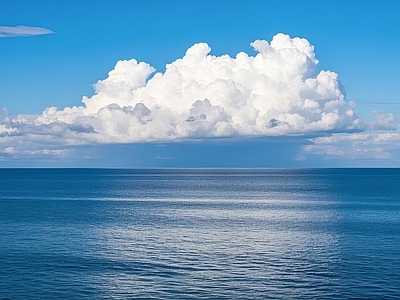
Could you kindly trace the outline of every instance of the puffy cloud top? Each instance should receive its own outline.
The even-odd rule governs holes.
[[[237,54],[234,58],[227,55],[217,56],[210,55],[211,49],[206,43],[196,44],[188,49],[183,57],[167,65],[165,73],[156,73],[149,79],[156,70],[148,64],[131,59],[119,61],[105,80],[99,80],[95,86],[95,93],[91,98],[83,97],[83,106],[66,108],[59,110],[54,107],[47,108],[32,124],[35,128],[50,128],[69,141],[108,143],[119,142],[139,142],[194,138],[241,136],[275,136],[293,134],[309,134],[323,131],[340,132],[360,130],[363,126],[354,111],[354,103],[346,101],[337,74],[329,71],[314,72],[318,61],[315,57],[314,48],[306,39],[292,38],[283,34],[277,34],[270,43],[264,40],[257,40],[251,44],[257,53],[254,57],[242,52]],[[12,125],[6,125],[0,132],[10,132]],[[29,122],[20,119],[19,123]]]

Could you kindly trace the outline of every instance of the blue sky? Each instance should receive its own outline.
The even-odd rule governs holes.
[[[0,106],[5,108],[0,119],[0,167],[70,167],[299,167],[400,166],[400,143],[398,118],[400,114],[400,69],[397,65],[400,60],[400,18],[400,1],[225,1],[18,1],[2,1],[0,15]],[[113,119],[136,115],[135,104],[142,101],[140,97],[121,103],[118,95],[110,100],[105,99],[133,67],[124,65],[121,74],[105,82],[103,89],[98,85],[98,98],[94,97],[94,85],[100,80],[105,80],[118,61],[134,59],[138,62],[145,62],[163,74],[167,65],[184,57],[187,50],[196,43],[207,43],[211,49],[210,55],[218,57],[227,53],[233,60],[240,51],[252,57],[258,54],[249,43],[259,40],[270,42],[279,33],[287,34],[290,39],[281,43],[288,43],[297,37],[305,39],[314,47],[314,53],[319,62],[308,76],[315,79],[322,70],[335,72],[340,77],[340,90],[345,99],[338,116],[345,116],[349,109],[357,115],[331,125],[316,127],[308,123],[299,129],[298,120],[291,122],[297,114],[296,106],[286,110],[279,104],[259,104],[260,109],[267,107],[268,114],[278,110],[276,117],[268,116],[277,127],[266,131],[262,127],[246,128],[246,123],[235,122],[238,113],[209,96],[210,107],[199,93],[190,94],[192,105],[196,100],[203,101],[191,110],[187,109],[187,120],[194,120],[198,127],[162,134],[143,133],[157,121],[163,130],[170,125],[165,117],[156,117],[148,99],[143,102],[150,115],[142,127],[132,126],[126,131],[121,131],[122,122],[112,125],[98,112],[72,112],[67,119],[60,114],[66,107],[85,106],[81,97],[86,96],[94,102],[106,105],[117,103],[122,114],[114,114],[115,108],[108,110],[108,116]],[[212,113],[216,107],[229,115],[212,122]],[[58,116],[47,113],[40,117],[47,107],[58,107]],[[141,96],[151,97],[162,90],[155,91],[154,87]],[[181,104],[171,102],[163,116]],[[106,126],[117,126],[118,135],[112,135]],[[253,87],[245,91],[239,100],[252,93],[257,89]],[[277,81],[292,87],[288,77]],[[156,84],[174,85],[166,79]],[[182,111],[168,119],[181,117],[186,111]],[[228,104],[230,93],[221,96]],[[196,78],[208,75],[204,70]],[[350,108],[346,106],[351,100],[355,102]],[[278,92],[273,101],[280,101]],[[31,27],[43,29],[34,32]],[[96,133],[98,138],[87,137]],[[87,133],[83,138],[78,133]],[[328,112],[320,112],[320,117]]]

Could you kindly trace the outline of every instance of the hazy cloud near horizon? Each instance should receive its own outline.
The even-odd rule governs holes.
[[[396,119],[392,114],[385,115],[375,112],[375,123],[367,124],[360,119],[355,110],[356,104],[352,101],[347,101],[338,74],[328,71],[315,72],[318,62],[312,45],[304,38],[291,38],[287,35],[277,34],[270,43],[264,40],[257,40],[250,44],[257,53],[254,57],[242,52],[233,57],[227,55],[217,56],[210,55],[211,48],[205,43],[198,43],[189,48],[184,56],[167,65],[165,73],[154,73],[155,69],[148,64],[134,59],[118,61],[106,78],[95,83],[95,95],[82,98],[83,105],[59,109],[55,107],[46,108],[40,116],[26,116],[10,117],[5,109],[4,118],[0,125],[0,143],[4,144],[3,152],[10,155],[18,150],[17,141],[26,140],[33,144],[42,143],[57,145],[75,145],[91,143],[130,143],[187,139],[228,137],[304,135],[323,136],[329,135],[340,136],[344,133],[352,134],[369,130],[395,130],[399,127]],[[316,145],[310,145],[305,148],[306,153],[319,153],[326,150],[328,141],[323,142],[317,137],[311,140]],[[63,154],[53,150],[50,155]],[[344,155],[341,149],[338,154]]]

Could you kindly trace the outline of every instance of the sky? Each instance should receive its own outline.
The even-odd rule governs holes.
[[[83,167],[116,168],[198,167],[304,168],[327,167],[400,167],[400,162],[400,50],[400,2],[391,0],[315,1],[185,1],[181,0],[161,1],[108,1],[0,0],[0,163],[0,167]]]

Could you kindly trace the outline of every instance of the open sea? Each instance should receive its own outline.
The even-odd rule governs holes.
[[[128,170],[100,169],[0,169],[0,299],[400,299],[400,169],[150,169]]]

